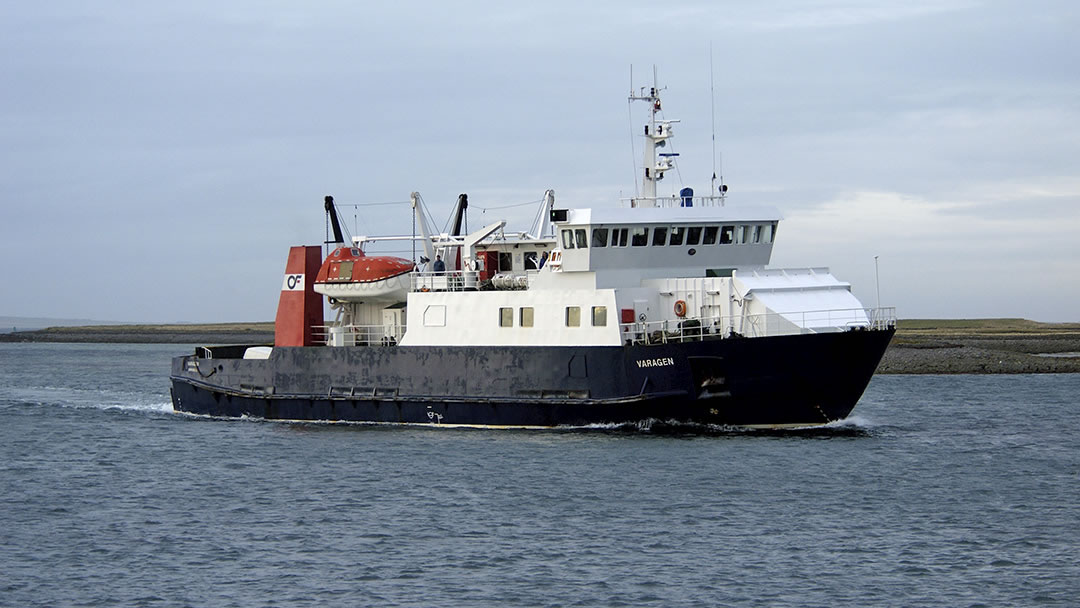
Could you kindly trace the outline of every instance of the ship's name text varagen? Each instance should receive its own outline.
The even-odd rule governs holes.
[[[636,362],[639,368],[657,367],[664,366],[671,366],[675,365],[674,359],[669,357],[661,358],[637,360]]]

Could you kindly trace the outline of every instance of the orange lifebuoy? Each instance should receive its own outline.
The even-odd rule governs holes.
[[[686,302],[683,300],[677,300],[674,305],[674,310],[675,314],[679,317],[684,317],[686,314]]]
[[[428,292],[430,291],[429,287],[425,286],[424,286],[420,288],[421,293],[422,292]]]

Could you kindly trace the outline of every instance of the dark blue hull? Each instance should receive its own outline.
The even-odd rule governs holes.
[[[605,347],[403,346],[275,348],[269,360],[240,360],[241,348],[225,348],[174,359],[171,379],[174,408],[178,411],[211,416],[317,421],[342,421],[513,427],[542,427],[632,423],[655,420],[739,426],[814,426],[846,418],[862,395],[894,332],[890,329],[758,338],[718,338],[667,344]]]

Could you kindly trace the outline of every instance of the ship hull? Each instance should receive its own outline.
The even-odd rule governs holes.
[[[201,415],[286,420],[500,427],[546,427],[636,423],[651,420],[752,427],[816,426],[846,418],[858,402],[894,333],[892,329],[756,338],[720,338],[652,345],[573,347],[474,346],[466,347],[410,346],[307,347],[275,348],[267,360],[244,360],[225,350],[213,349],[203,355],[174,358],[171,393],[175,411]]]

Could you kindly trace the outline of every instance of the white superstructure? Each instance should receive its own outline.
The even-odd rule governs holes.
[[[496,222],[467,235],[429,233],[418,194],[412,197],[425,255],[422,266],[411,274],[400,301],[354,299],[336,302],[340,321],[325,328],[332,345],[372,344],[403,345],[569,345],[612,346],[633,343],[739,336],[752,337],[805,333],[837,332],[883,324],[895,318],[891,310],[867,311],[851,292],[850,285],[833,277],[826,268],[767,269],[782,216],[772,207],[727,207],[726,184],[704,197],[685,187],[675,196],[657,197],[656,185],[675,164],[677,155],[664,151],[678,121],[658,119],[659,91],[653,87],[629,98],[649,103],[641,195],[605,209],[557,208],[554,191],[547,191],[530,232],[506,233],[505,222]],[[430,262],[437,257],[446,267],[437,272]],[[466,204],[462,194],[456,214]]]

